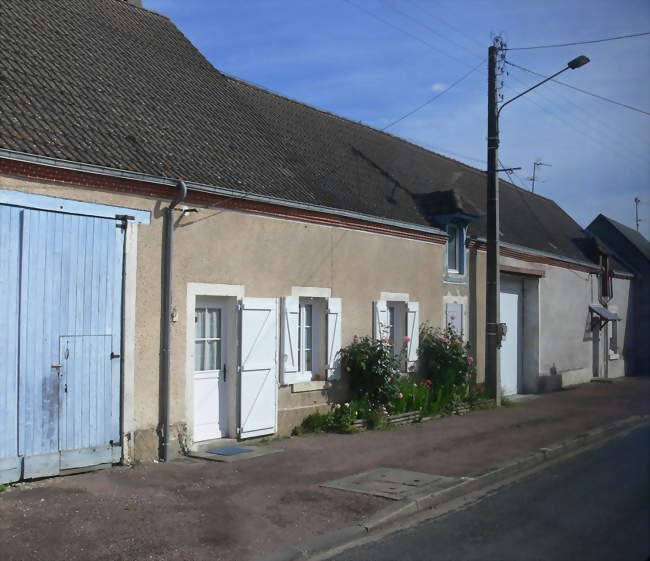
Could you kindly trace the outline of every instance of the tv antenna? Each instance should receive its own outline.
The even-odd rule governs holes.
[[[639,218],[639,206],[642,202],[640,198],[637,195],[634,199],[635,207],[635,215],[636,229],[638,233],[640,230],[640,224],[643,220]]]
[[[532,182],[532,191],[534,194],[535,188],[535,181],[542,182],[544,181],[536,178],[536,173],[537,167],[542,166],[552,167],[552,165],[551,164],[542,162],[541,159],[537,159],[533,164],[533,173],[532,177],[528,177],[527,179]]]

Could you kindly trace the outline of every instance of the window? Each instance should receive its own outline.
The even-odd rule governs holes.
[[[465,226],[461,224],[451,222],[447,224],[447,231],[448,235],[446,268],[448,273],[462,276],[465,272]]]
[[[606,255],[600,255],[600,262],[601,266],[600,275],[600,297],[605,300],[609,300],[613,297],[612,282],[612,266],[610,257]]]
[[[414,369],[417,358],[417,351],[419,343],[419,302],[390,301],[378,300],[373,303],[374,307],[373,314],[373,334],[375,338],[383,341],[391,346],[394,354],[402,359],[401,369],[410,371]]]
[[[447,251],[447,269],[451,272],[459,272],[459,266],[458,262],[459,260],[458,243],[459,237],[458,226],[455,224],[449,224],[447,230],[449,235]]]
[[[221,366],[221,309],[212,307],[197,307],[195,311],[195,371],[206,371],[219,370]]]
[[[336,298],[287,296],[282,299],[281,362],[281,384],[286,385],[314,381],[323,381],[336,378],[340,375],[340,367],[338,355],[341,345],[341,300]]]
[[[610,360],[615,360],[619,358],[618,339],[618,321],[615,320],[607,322],[609,333],[608,356]],[[609,309],[612,313],[617,313],[618,311],[617,307],[613,306],[610,306]]]
[[[314,323],[313,304],[301,301],[299,308],[299,318],[298,333],[299,335],[298,346],[299,371],[312,374],[314,362]]]

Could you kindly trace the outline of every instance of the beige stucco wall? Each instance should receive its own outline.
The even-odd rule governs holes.
[[[200,208],[198,213],[187,214],[178,221],[175,234],[173,285],[173,305],[178,316],[172,327],[172,421],[182,433],[184,425],[192,425],[186,406],[186,296],[188,283],[204,283],[244,285],[246,297],[279,297],[290,295],[293,286],[325,287],[331,289],[331,296],[342,298],[342,345],[349,343],[353,335],[372,335],[372,302],[380,298],[380,292],[408,293],[410,300],[420,302],[420,320],[441,327],[444,322],[442,309],[444,245],[346,229],[255,215],[215,208]],[[158,421],[159,354],[161,300],[162,210],[169,202],[140,196],[0,176],[0,188],[151,211],[151,224],[138,226],[136,299],[134,412],[135,424],[145,451],[134,455],[141,458],[155,455],[154,431]],[[279,390],[279,409],[283,411],[326,403],[328,392],[314,391],[293,394],[287,386]]]

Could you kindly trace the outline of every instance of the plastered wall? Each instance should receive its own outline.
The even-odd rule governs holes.
[[[372,302],[380,298],[380,292],[408,293],[410,300],[420,302],[420,320],[442,327],[442,286],[444,245],[358,231],[248,214],[216,208],[198,208],[199,212],[177,217],[174,246],[173,299],[176,320],[172,327],[172,399],[171,416],[173,424],[191,423],[186,406],[186,296],[188,283],[204,283],[244,285],[246,297],[279,297],[290,295],[293,286],[323,287],[331,289],[331,296],[342,298],[342,345],[348,344],[353,336],[372,335]],[[158,404],[161,304],[162,212],[168,201],[46,182],[0,177],[0,188],[150,211],[152,224],[138,226],[135,345],[134,417],[137,430],[150,432],[146,438],[150,454],[155,454],[153,432],[158,423]],[[280,388],[280,410],[308,403],[326,403],[327,393],[320,391],[292,395],[288,388]]]

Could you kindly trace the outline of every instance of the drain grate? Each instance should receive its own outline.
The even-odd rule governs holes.
[[[244,453],[253,452],[253,449],[240,447],[236,447],[226,447],[206,450],[206,454],[207,453],[215,454],[225,456],[231,456]]]
[[[459,483],[460,478],[415,472],[391,468],[378,468],[321,484],[322,487],[326,487],[398,500],[425,489],[431,491],[446,489]]]

